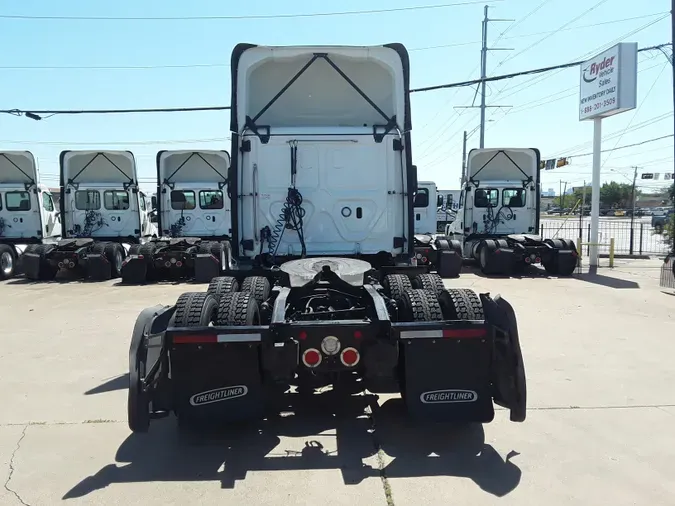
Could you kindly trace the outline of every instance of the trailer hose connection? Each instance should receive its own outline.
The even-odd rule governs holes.
[[[302,206],[303,198],[301,193],[295,188],[291,187],[288,192],[279,216],[271,233],[268,240],[268,252],[273,258],[276,257],[280,242],[286,229],[296,231],[301,245],[302,257],[306,257],[306,245],[304,239],[303,221],[306,211]]]
[[[100,212],[92,210],[87,210],[85,213],[84,225],[76,224],[73,225],[73,234],[78,237],[83,238],[87,238],[92,236],[92,234],[98,231],[107,225]]]
[[[501,206],[495,215],[494,210],[494,206],[487,206],[487,216],[483,215],[483,220],[485,229],[483,233],[488,234],[492,234],[496,233],[497,227],[501,224],[514,218],[514,211],[508,206]]]

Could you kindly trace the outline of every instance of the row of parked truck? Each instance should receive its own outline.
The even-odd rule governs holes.
[[[0,151],[0,276],[6,279],[16,274],[19,267],[30,280],[49,280],[65,269],[90,279],[107,279],[121,277],[125,282],[138,283],[153,279],[191,277],[207,281],[218,275],[229,261],[231,224],[227,179],[231,156],[225,151],[163,151],[157,154],[157,194],[149,195],[140,188],[134,155],[126,151],[64,151],[60,158],[60,195],[56,200],[48,187],[40,182],[35,157],[28,151]]]
[[[126,284],[165,279],[193,278],[205,283],[233,266],[231,196],[229,192],[230,156],[227,151],[202,151],[176,150],[157,153],[157,192],[152,196],[140,189],[134,155],[126,151],[64,151],[60,158],[60,194],[57,200],[40,180],[35,159],[29,151],[0,151],[0,278],[11,278],[20,267],[30,280],[51,280],[63,269],[91,279],[121,278]],[[473,150],[469,156],[469,179],[462,191],[438,191],[434,182],[420,180],[414,199],[414,261],[438,272],[443,277],[457,277],[463,260],[476,260],[486,274],[510,273],[529,264],[541,264],[552,274],[570,275],[576,265],[575,246],[564,239],[544,241],[536,237],[539,215],[539,186],[536,150]],[[257,262],[269,263],[281,250],[302,255],[307,246],[301,240],[305,230],[297,230],[295,239],[283,234],[306,222],[290,194],[268,207],[268,218],[253,239],[258,245]],[[338,213],[343,220],[330,244],[339,250],[341,238],[365,233],[360,226],[366,206],[342,207]],[[270,193],[250,188],[250,195],[262,202],[270,198]],[[441,261],[441,250],[454,255]],[[558,260],[567,253],[569,260]],[[353,210],[356,220],[349,219]]]

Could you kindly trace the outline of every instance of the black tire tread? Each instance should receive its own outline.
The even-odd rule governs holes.
[[[174,325],[178,327],[187,327],[204,326],[210,324],[204,320],[214,315],[218,304],[214,296],[204,292],[188,292],[182,294],[178,299],[176,303],[176,310],[174,314]]]
[[[405,291],[403,295],[404,303],[412,313],[412,321],[416,322],[421,321],[442,321],[444,320],[440,305],[436,295],[426,290],[420,289],[411,289]]]
[[[260,305],[269,298],[271,287],[267,278],[260,276],[249,276],[244,279],[240,288],[240,292],[250,293]]]
[[[140,254],[141,244],[131,244],[128,254],[129,255],[138,255]]]
[[[212,279],[207,289],[207,293],[212,294],[219,301],[224,294],[238,291],[239,287],[238,281],[234,277],[226,276],[221,277],[217,277]]]
[[[439,299],[444,310],[445,317],[450,320],[484,320],[484,313],[481,301],[477,293],[470,289],[446,289],[439,294]]]
[[[390,274],[385,276],[382,283],[386,293],[391,299],[398,300],[402,298],[405,291],[413,289],[412,284],[408,276],[401,274]]]
[[[218,313],[216,321],[218,325],[229,326],[242,326],[253,325],[259,323],[259,308],[256,300],[252,294],[247,292],[230,292],[222,295],[220,301],[218,309]]]
[[[431,292],[435,295],[437,295],[446,288],[444,285],[443,280],[439,274],[433,273],[424,273],[418,275],[413,279],[412,283],[412,287],[416,289],[422,289],[427,290]]]

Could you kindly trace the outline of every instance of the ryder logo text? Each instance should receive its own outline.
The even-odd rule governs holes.
[[[600,62],[594,62],[584,69],[583,76],[584,81],[588,83],[594,82],[598,77],[603,77],[612,73],[614,69],[614,62],[616,58],[615,55],[607,58],[603,58]]]

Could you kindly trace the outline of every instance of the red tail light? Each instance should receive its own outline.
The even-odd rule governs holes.
[[[357,365],[360,360],[360,353],[354,348],[350,347],[344,349],[340,355],[341,361],[345,366],[349,367],[353,367]]]
[[[321,362],[322,358],[320,352],[316,349],[311,348],[306,350],[305,350],[302,356],[302,360],[305,366],[312,368],[317,367]]]

